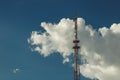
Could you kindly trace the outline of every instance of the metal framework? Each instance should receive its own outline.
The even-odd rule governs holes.
[[[79,41],[80,42],[78,39],[77,26],[78,28],[77,23],[77,18],[74,19],[75,27],[75,39],[73,40],[74,46],[73,45],[74,53],[74,80],[80,80],[80,69],[79,64],[78,51],[80,47],[81,46],[78,46]]]

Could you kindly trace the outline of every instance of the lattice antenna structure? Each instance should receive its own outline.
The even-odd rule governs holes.
[[[80,71],[79,63],[79,59],[78,55],[79,57],[78,52],[80,48],[81,47],[77,44],[80,42],[78,39],[77,26],[78,28],[77,23],[77,18],[75,18],[74,21],[75,27],[74,25],[75,29],[75,33],[74,31],[75,35],[75,39],[73,40],[74,46],[73,45],[74,53],[74,80],[80,80]]]

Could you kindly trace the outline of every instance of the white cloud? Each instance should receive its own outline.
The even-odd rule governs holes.
[[[21,70],[17,68],[15,69],[13,69],[13,73],[15,74]]]
[[[82,56],[81,60],[85,63],[79,67],[81,67],[81,74],[92,79],[93,78],[97,78],[101,80],[119,80],[120,78],[119,73],[120,75],[120,63],[119,65],[120,59],[119,60],[120,54],[120,23],[118,24],[115,23],[108,28],[107,27],[99,28],[98,31],[97,31],[91,27],[93,26],[87,25],[85,24],[85,20],[81,18],[78,18],[78,37],[80,41],[81,50],[79,52]],[[69,61],[69,57],[73,52],[72,48],[73,44],[74,34],[74,24],[73,20],[63,18],[58,24],[47,23],[43,22],[41,23],[41,27],[42,27],[47,31],[43,33],[39,33],[38,31],[33,31],[30,38],[29,37],[28,41],[30,44],[35,46],[34,51],[38,51],[41,55],[45,56],[45,57],[56,52],[59,52],[63,57],[64,58],[63,63],[64,63]]]
[[[66,58],[63,60],[63,64],[70,61],[69,58]]]

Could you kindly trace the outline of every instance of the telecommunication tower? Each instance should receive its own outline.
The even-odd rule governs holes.
[[[74,80],[80,80],[80,73],[79,60],[79,56],[78,58],[79,54],[78,56],[78,51],[80,47],[81,46],[78,46],[79,41],[80,42],[78,39],[77,26],[78,28],[77,23],[77,18],[74,19],[74,23],[75,27],[74,25],[75,29],[75,39],[73,40],[74,46],[73,45],[74,53]]]

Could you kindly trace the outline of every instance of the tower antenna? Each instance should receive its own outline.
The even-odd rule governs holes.
[[[77,21],[77,16],[74,20],[74,23],[75,27],[74,25],[75,29],[74,27],[75,31],[74,34],[75,32],[75,39],[73,40],[74,46],[73,45],[74,53],[74,80],[80,80],[80,73],[79,60],[78,55],[79,57],[78,53],[78,49],[79,51],[80,46],[78,46],[78,44],[80,41],[78,39],[77,26],[78,28]]]

